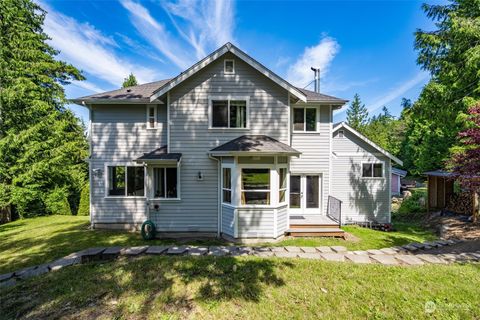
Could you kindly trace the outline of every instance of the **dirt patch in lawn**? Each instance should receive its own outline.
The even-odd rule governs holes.
[[[480,224],[474,224],[465,216],[435,216],[429,219],[427,223],[431,226],[434,227],[442,238],[449,239],[475,240],[480,239]]]
[[[445,254],[450,253],[457,254],[462,253],[475,252],[480,250],[480,239],[476,239],[478,240],[469,240],[459,243],[456,244],[428,250],[424,253],[435,254]]]

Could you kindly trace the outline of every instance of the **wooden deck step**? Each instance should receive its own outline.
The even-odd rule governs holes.
[[[340,237],[344,238],[345,236],[345,232],[341,229],[337,227],[325,228],[315,228],[309,227],[311,228],[291,228],[286,231],[286,234],[295,237]]]
[[[313,228],[338,228],[339,225],[337,224],[290,224],[290,228],[294,229]]]

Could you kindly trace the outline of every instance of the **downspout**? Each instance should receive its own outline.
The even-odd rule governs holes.
[[[221,228],[222,223],[221,206],[221,185],[220,187],[221,179],[221,169],[220,160],[208,154],[209,159],[211,159],[217,161],[217,238],[220,238]]]

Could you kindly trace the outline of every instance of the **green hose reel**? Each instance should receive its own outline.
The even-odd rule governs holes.
[[[143,239],[146,240],[151,240],[155,238],[156,228],[155,230],[155,225],[151,220],[147,220],[142,224],[141,229],[141,234]]]

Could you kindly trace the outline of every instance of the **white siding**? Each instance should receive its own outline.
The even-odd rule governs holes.
[[[235,220],[234,222],[235,216],[235,208],[234,208],[230,206],[222,205],[222,232],[232,237],[234,237],[234,228]]]
[[[274,238],[274,209],[267,208],[263,209],[257,208],[237,208],[238,220],[238,238]]]
[[[323,214],[326,214],[326,206],[329,194],[330,166],[330,160],[329,156],[330,152],[331,128],[331,111],[330,106],[317,106],[319,115],[317,120],[318,132],[314,133],[310,132],[302,133],[292,131],[291,146],[302,153],[299,158],[292,157],[290,164],[290,171],[292,174],[297,173],[322,173],[322,202]],[[300,106],[306,106],[302,103],[297,103],[291,107]]]
[[[332,195],[342,201],[342,223],[364,221],[390,222],[390,189],[391,167],[390,159],[381,154],[375,149],[348,131],[344,129],[344,138],[339,138],[336,133],[333,138],[332,179]],[[361,177],[361,170],[362,162],[382,162],[384,165],[384,178],[370,178],[366,179]]]
[[[191,224],[202,226],[200,231],[217,231],[218,191],[218,176],[217,161],[208,158],[207,152],[217,146],[243,135],[250,134],[264,134],[288,144],[288,133],[286,129],[288,125],[288,93],[283,89],[239,59],[235,59],[235,75],[223,75],[223,56],[171,91],[169,96],[170,106],[170,152],[182,152],[181,185],[181,201],[170,204],[164,204],[164,212],[173,212],[165,215],[163,221],[168,224],[174,223],[181,229],[180,220],[186,229]],[[249,96],[249,130],[227,130],[209,129],[208,108],[208,96],[226,96]],[[204,177],[203,181],[197,181],[196,176],[199,171],[203,173]],[[225,58],[233,58],[228,53]]]
[[[166,144],[166,105],[158,105],[157,119],[158,129],[146,130],[146,105],[93,105],[92,110],[91,145],[92,151],[90,162],[90,169],[101,173],[96,175],[92,173],[92,223],[133,223],[140,224],[146,219],[146,198],[105,198],[105,163],[132,163],[132,160],[142,155]]]
[[[280,236],[284,235],[285,231],[289,228],[289,223],[288,206],[282,206],[284,207],[279,207],[277,210],[277,237]]]

